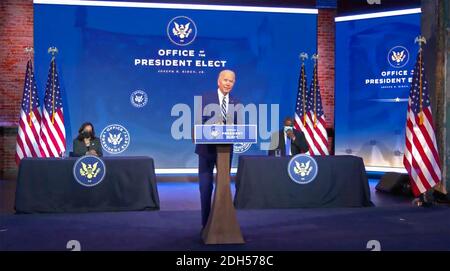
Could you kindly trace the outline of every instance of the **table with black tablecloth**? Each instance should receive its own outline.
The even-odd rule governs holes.
[[[364,207],[373,206],[370,197],[370,191],[364,165],[362,158],[348,155],[341,156],[315,156],[318,166],[318,173],[315,179],[307,184],[299,184],[292,181],[288,175],[287,166],[291,157],[253,156],[240,156],[236,178],[236,190],[234,202],[236,208],[242,209],[277,208],[298,208],[321,207]]]
[[[159,198],[156,183],[156,178],[153,159],[148,157],[102,157],[107,171],[105,177],[98,185],[91,187],[83,186],[76,181],[73,175],[73,166],[78,158],[25,158],[20,163],[17,183],[15,208],[18,213],[53,212],[75,212],[108,211],[159,210]]]

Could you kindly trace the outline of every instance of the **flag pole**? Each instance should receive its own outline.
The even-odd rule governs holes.
[[[303,125],[305,128],[306,124],[306,103],[305,99],[306,97],[305,82],[304,63],[305,59],[309,58],[308,57],[308,54],[304,52],[303,51],[300,55],[300,58],[302,62],[301,69],[301,78],[302,88],[303,94],[302,92],[303,98],[302,104],[303,108]]]
[[[55,61],[55,56],[58,52],[58,49],[55,47],[49,47],[48,49],[48,53],[52,55],[51,64],[52,62],[52,124],[54,124],[55,112],[55,64],[54,59]]]
[[[30,62],[30,65],[29,70],[27,67],[28,83],[30,87],[29,90],[29,122],[28,120],[29,127],[32,127],[32,119],[33,115],[32,106],[32,96],[33,86],[30,84],[32,83],[31,78],[32,71],[33,67],[32,60],[33,51],[34,53],[33,47],[26,47],[24,50],[26,54],[27,52],[28,58],[28,62]]]
[[[313,76],[314,80],[313,84],[314,92],[314,128],[318,127],[317,126],[317,113],[316,115],[317,109],[317,100],[316,96],[317,90],[317,75],[316,77],[317,69],[317,62],[319,57],[318,54],[313,54],[312,58],[314,62]]]
[[[423,125],[424,116],[423,115],[423,111],[422,106],[423,108],[422,93],[423,78],[422,70],[422,66],[423,50],[422,46],[427,43],[426,42],[426,38],[424,36],[420,35],[415,38],[415,43],[419,43],[419,96],[419,104],[420,108],[419,117],[419,125]],[[440,182],[434,187],[437,190],[442,193],[447,194],[447,190],[444,181],[445,183],[445,178],[440,178]]]
[[[418,35],[420,36],[416,37],[415,42],[419,44],[419,105],[420,109],[419,116],[419,125],[423,125],[423,106],[422,91],[423,83],[422,64],[422,44],[426,44],[426,39],[424,36]]]

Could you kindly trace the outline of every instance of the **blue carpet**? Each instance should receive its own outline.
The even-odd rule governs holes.
[[[168,211],[67,214],[0,215],[1,223],[0,233],[1,239],[0,250],[66,250],[66,243],[70,240],[78,240],[81,244],[82,250],[367,250],[366,245],[369,240],[379,240],[382,250],[450,250],[450,207],[438,207],[427,209],[403,206],[394,207],[327,209],[246,210],[238,212],[238,218],[246,241],[245,245],[208,246],[202,244],[199,231],[200,212],[196,211]]]
[[[370,208],[340,208],[261,210],[238,210],[238,217],[246,243],[242,245],[205,246],[200,240],[200,216],[198,198],[198,187],[196,183],[158,183],[161,201],[161,211],[141,212],[127,212],[62,214],[0,215],[0,250],[67,250],[66,245],[69,240],[78,240],[83,250],[245,250],[367,250],[366,245],[369,240],[380,241],[382,250],[450,250],[450,208],[446,206],[439,206],[428,209],[412,207],[410,199],[375,193],[371,182],[372,198],[378,207]]]

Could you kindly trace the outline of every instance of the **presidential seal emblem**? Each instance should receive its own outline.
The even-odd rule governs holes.
[[[387,57],[390,65],[395,68],[401,68],[405,66],[408,63],[409,59],[409,52],[405,47],[401,46],[394,46],[389,52]]]
[[[103,129],[100,135],[100,139],[103,149],[107,152],[111,154],[117,154],[121,153],[127,149],[130,143],[130,136],[128,131],[122,125],[116,124],[111,124]]]
[[[237,143],[233,145],[233,152],[236,153],[243,153],[250,149],[250,148],[252,144],[250,143]]]
[[[167,26],[167,34],[171,42],[179,46],[185,46],[191,44],[195,39],[197,35],[197,28],[193,20],[185,16],[177,16],[170,21]]]
[[[137,91],[133,91],[130,96],[130,101],[133,106],[137,108],[141,108],[145,106],[147,104],[148,100],[148,96],[146,92],[142,90],[135,90]]]
[[[84,186],[89,187],[95,186],[102,182],[106,174],[106,167],[103,161],[99,157],[91,155],[87,155],[79,158],[75,163],[73,167],[73,175],[76,181],[80,184]]]
[[[220,134],[220,131],[216,130],[216,126],[212,126],[211,128],[211,132],[210,133],[212,137],[212,138],[216,139]]]
[[[304,154],[298,154],[291,158],[288,164],[288,168],[287,168],[289,176],[293,182],[300,184],[306,184],[312,182],[316,178],[318,171],[318,166],[316,160],[311,156]]]

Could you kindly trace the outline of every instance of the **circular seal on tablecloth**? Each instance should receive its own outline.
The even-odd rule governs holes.
[[[303,184],[307,184],[311,182],[316,178],[318,171],[318,166],[316,160],[312,156],[304,154],[299,154],[292,157],[288,164],[288,168],[287,168],[289,176],[294,183]]]
[[[99,157],[92,155],[87,155],[79,158],[75,163],[73,167],[73,174],[76,181],[80,184],[87,187],[92,187],[97,185],[102,182],[106,174],[106,167],[103,161]]]

